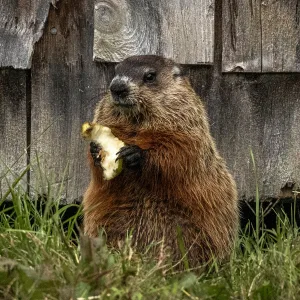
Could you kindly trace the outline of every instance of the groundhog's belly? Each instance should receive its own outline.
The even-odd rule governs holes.
[[[107,243],[114,247],[118,247],[119,241],[124,241],[129,232],[132,237],[132,243],[139,251],[143,251],[150,246],[160,252],[163,245],[165,252],[170,254],[175,261],[183,257],[180,249],[179,244],[183,242],[185,249],[190,251],[188,255],[191,260],[194,256],[193,253],[196,253],[197,261],[205,258],[200,254],[204,252],[203,243],[200,250],[197,240],[200,239],[200,231],[193,223],[191,216],[191,212],[181,207],[175,205],[171,205],[165,201],[161,201],[146,199],[143,201],[133,201],[126,203],[119,204],[112,212],[104,216],[101,224],[104,228],[107,235]]]

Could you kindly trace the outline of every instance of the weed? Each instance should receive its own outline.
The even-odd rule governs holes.
[[[109,249],[106,245],[104,232],[100,232],[97,239],[92,240],[82,235],[79,239],[77,224],[81,214],[81,206],[73,204],[61,207],[59,193],[52,192],[46,179],[48,194],[46,203],[38,193],[29,195],[18,184],[22,178],[18,178],[9,185],[9,189],[0,200],[1,205],[0,216],[0,299],[148,299],[293,299],[298,299],[300,292],[300,243],[299,232],[295,220],[295,204],[292,204],[294,219],[290,222],[283,213],[278,214],[276,228],[266,229],[263,224],[263,213],[259,205],[259,191],[256,191],[256,216],[255,231],[249,223],[240,234],[229,260],[221,264],[215,261],[210,264],[209,268],[203,267],[196,270],[189,270],[188,261],[184,260],[185,271],[175,272],[173,268],[162,260],[156,261],[151,258],[148,253],[136,253],[131,246],[129,233],[127,240],[116,249]],[[67,210],[75,208],[78,212],[70,217],[66,217]],[[181,241],[182,230],[177,228],[179,241]],[[184,257],[185,249],[184,244],[179,243]]]

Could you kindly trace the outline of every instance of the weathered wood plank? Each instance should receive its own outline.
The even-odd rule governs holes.
[[[250,154],[251,149],[255,157],[260,195],[262,199],[266,199],[292,196],[292,190],[300,190],[300,152],[299,147],[300,125],[300,74],[240,74],[224,73],[221,77],[216,77],[214,68],[205,68],[197,66],[190,66],[189,71],[192,85],[206,104],[212,134],[216,141],[218,149],[226,160],[227,164],[237,183],[240,199],[254,199],[256,185],[254,172]]]
[[[164,56],[172,58],[180,63],[187,64],[199,64],[197,63],[209,64],[213,63],[214,37],[214,20],[215,0],[174,0],[172,1],[164,0],[160,2],[160,22],[161,26],[160,33],[160,46],[161,44],[160,54]]]
[[[146,54],[159,54],[174,59],[180,63],[190,64],[205,63],[213,63],[214,11],[214,0],[178,0],[170,2],[169,0],[157,1],[143,0],[138,3],[133,0],[100,0],[95,2],[95,26],[94,49],[94,59],[104,61],[122,61],[126,56]]]
[[[264,0],[261,7],[262,33],[262,58],[263,56],[262,69],[263,72],[300,72],[300,4],[299,0],[284,0],[280,1],[268,0]]]
[[[119,62],[128,56],[142,54],[153,54],[159,52],[159,14],[156,1],[142,0],[138,3],[133,0],[103,0],[95,1],[95,6],[94,21],[95,25],[94,38],[94,58],[97,60],[112,62]]]
[[[221,99],[209,99],[211,109],[214,101],[219,110],[218,123],[218,128],[214,128],[214,134],[221,152],[225,157],[231,170],[232,170],[238,184],[240,198],[249,199],[255,195],[255,176],[249,150],[252,149],[256,162],[260,194],[262,198],[275,198],[283,195],[281,190],[288,182],[295,182],[294,188],[300,188],[300,151],[298,146],[299,142],[300,128],[300,74],[248,75],[232,75],[223,77],[221,86],[222,90]],[[214,118],[210,121],[214,124]]]
[[[5,194],[8,188],[7,180],[10,186],[14,180],[19,177],[21,172],[26,168],[27,160],[26,152],[27,142],[26,136],[27,134],[26,111],[26,80],[27,76],[26,71],[7,69],[0,69],[0,198]],[[26,177],[21,181],[21,185],[26,189],[26,182],[27,178]]]
[[[27,69],[31,67],[31,61],[34,44],[39,40],[43,32],[43,30],[48,14],[50,3],[51,2],[55,3],[55,0],[32,0],[28,1],[24,0],[19,1],[15,0],[0,0],[0,67],[7,67],[11,66],[15,68]]]
[[[260,8],[260,1],[252,0],[247,1],[231,0],[223,0],[223,51],[222,68],[223,72],[261,72],[261,28],[260,19],[261,15]]]
[[[259,1],[253,0],[247,1],[227,0],[223,0],[223,56],[222,71],[227,72],[235,71],[240,72],[300,72],[300,7],[299,0],[291,0],[277,1],[271,0]]]
[[[87,145],[80,136],[81,123],[92,119],[95,104],[103,93],[114,69],[113,65],[107,66],[93,62],[93,0],[84,0],[82,1],[60,1],[57,5],[57,9],[50,9],[48,20],[44,35],[36,45],[32,67],[32,132],[31,139],[33,143],[31,151],[31,162],[35,166],[31,182],[42,194],[47,186],[46,177],[50,182],[50,187],[53,194],[57,194],[62,182],[63,188],[60,198],[65,198],[70,202],[80,197],[86,188],[89,180],[89,170],[87,164]],[[35,159],[36,153],[40,157],[42,174],[40,175]]]

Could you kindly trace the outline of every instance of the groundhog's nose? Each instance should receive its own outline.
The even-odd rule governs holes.
[[[110,90],[112,94],[115,99],[116,100],[118,100],[120,98],[124,98],[129,94],[129,90],[128,86],[124,80],[117,78],[116,78],[111,82],[110,89]]]

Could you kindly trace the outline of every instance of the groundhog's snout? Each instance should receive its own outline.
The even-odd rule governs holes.
[[[115,104],[123,105],[127,105],[130,103],[126,103],[126,98],[129,94],[129,88],[128,84],[124,79],[117,77],[115,77],[112,81],[109,87],[114,100]]]

